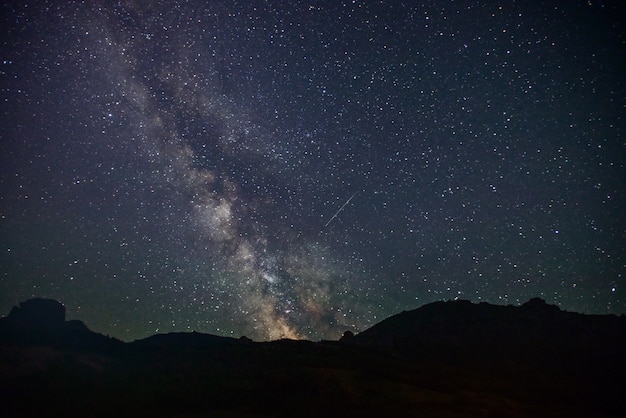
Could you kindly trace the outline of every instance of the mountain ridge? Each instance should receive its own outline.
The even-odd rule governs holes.
[[[65,321],[65,309],[59,302],[38,299],[24,302],[0,320],[0,391],[6,400],[0,410],[21,416],[41,416],[39,405],[46,405],[47,416],[294,416],[424,416],[455,417],[589,416],[622,417],[626,409],[621,400],[626,379],[626,317],[611,315],[589,315],[567,312],[536,298],[518,307],[459,301],[435,302],[388,318],[356,335],[346,332],[340,341],[279,340],[264,343],[194,332],[161,334],[126,343],[92,332],[80,321]]]
[[[365,342],[383,339],[388,344],[393,342],[388,339],[409,336],[416,337],[426,343],[445,343],[454,344],[460,335],[465,337],[462,343],[476,343],[476,339],[494,338],[505,339],[510,342],[519,343],[521,339],[532,338],[537,339],[550,338],[565,332],[571,334],[582,333],[586,339],[600,337],[601,332],[607,332],[609,336],[617,337],[609,329],[622,327],[626,333],[626,317],[609,314],[605,315],[592,315],[563,311],[557,306],[548,304],[540,298],[534,298],[519,306],[493,305],[485,302],[475,303],[465,300],[434,302],[410,311],[405,311],[387,318],[355,336],[357,341]],[[598,325],[607,329],[597,330]],[[515,332],[511,332],[512,326],[516,326]]]

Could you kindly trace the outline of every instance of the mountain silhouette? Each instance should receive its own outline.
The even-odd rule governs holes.
[[[221,344],[238,342],[238,340],[234,338],[213,335],[194,332],[181,332],[179,333],[157,334],[144,339],[135,341],[133,344],[137,346],[163,346],[186,347],[208,347]]]
[[[502,357],[539,361],[556,365],[565,360],[574,362],[573,356],[580,360],[593,360],[595,365],[601,363],[606,367],[613,368],[613,359],[620,358],[626,347],[626,318],[612,315],[584,315],[560,310],[556,305],[548,305],[543,299],[535,298],[518,307],[493,305],[486,303],[475,304],[464,300],[432,303],[411,311],[406,311],[391,317],[355,336],[353,342],[387,348],[408,355],[421,353],[429,349],[458,351],[457,355],[471,356]]]
[[[5,318],[0,318],[0,343],[9,343],[23,345],[43,345],[58,348],[86,349],[97,350],[106,350],[121,346],[122,342],[91,331],[82,321],[76,320],[66,321],[66,309],[60,302],[49,299],[36,298],[21,303],[19,306],[15,306]]]
[[[255,342],[245,337],[238,339],[193,332],[155,335],[129,344],[92,332],[81,321],[66,321],[64,305],[52,300],[34,299],[22,303],[0,320],[0,410],[4,416],[304,416],[338,416],[537,417],[625,417],[626,408],[622,400],[626,381],[626,317],[610,315],[586,315],[563,311],[536,298],[518,307],[460,301],[436,302],[393,316],[356,335],[347,331],[340,341],[292,341]]]

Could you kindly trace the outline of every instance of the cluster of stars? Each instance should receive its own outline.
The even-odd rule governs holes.
[[[0,204],[0,308],[7,312],[15,302],[34,296],[54,297],[95,330],[129,340],[160,332],[187,330],[256,338],[338,338],[344,330],[359,331],[389,315],[433,301],[460,298],[498,303],[521,303],[536,295],[571,311],[624,313],[625,234],[623,185],[625,157],[623,12],[595,2],[536,6],[496,3],[346,1],[245,4],[193,1],[146,4],[95,2],[29,5],[6,1],[0,8],[2,35],[0,49]]]

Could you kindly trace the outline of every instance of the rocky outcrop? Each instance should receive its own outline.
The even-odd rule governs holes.
[[[76,320],[66,321],[66,309],[64,305],[57,301],[49,299],[34,298],[23,302],[13,308],[5,318],[0,318],[0,343],[6,343],[22,345],[46,345],[57,348],[88,349],[96,348],[101,349],[109,349],[122,343],[119,341],[91,331],[82,321]]]
[[[49,299],[34,298],[23,302],[12,309],[6,319],[10,322],[27,326],[50,329],[59,327],[63,325],[65,321],[66,311],[65,307],[58,301]]]

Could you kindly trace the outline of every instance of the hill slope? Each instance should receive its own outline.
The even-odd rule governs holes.
[[[437,302],[387,319],[360,334],[337,341],[293,341],[255,342],[195,333],[164,334],[127,344],[90,332],[83,324],[65,321],[64,308],[55,301],[26,301],[0,321],[0,392],[3,398],[2,412],[19,416],[114,416],[351,416],[522,417],[526,416],[621,417],[626,410],[621,400],[624,390],[625,317],[593,316],[564,312],[537,299],[517,308],[465,302]]]
[[[493,305],[486,303],[475,304],[468,301],[435,302],[412,311],[406,311],[391,317],[355,336],[354,340],[362,344],[384,347],[406,354],[416,353],[429,348],[460,350],[474,354],[481,351],[497,357],[516,355],[526,359],[547,361],[566,355],[583,356],[600,362],[618,360],[626,347],[626,318],[612,315],[586,315],[562,311],[556,306],[546,304],[543,300],[535,298],[518,307]]]

